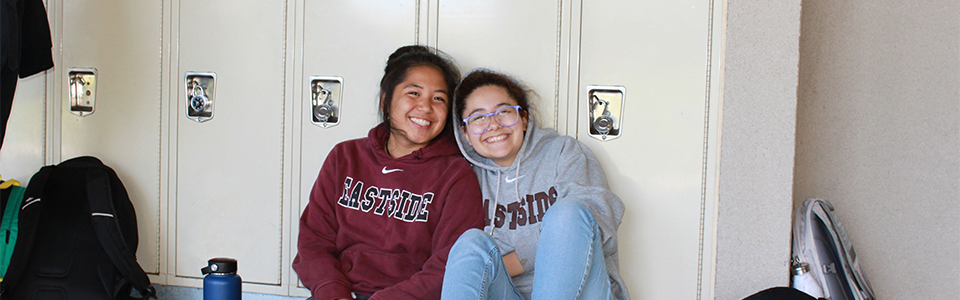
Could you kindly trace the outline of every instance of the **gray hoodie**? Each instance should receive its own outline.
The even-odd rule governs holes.
[[[488,158],[480,156],[468,142],[459,127],[454,130],[460,150],[473,166],[479,180],[487,212],[485,232],[491,234],[504,255],[515,251],[526,273],[513,277],[513,284],[529,300],[533,285],[535,259],[541,222],[544,212],[540,210],[551,202],[572,200],[582,201],[590,210],[599,227],[604,255],[614,299],[630,299],[619,271],[617,232],[625,208],[620,198],[609,189],[604,172],[597,158],[584,144],[569,136],[559,136],[555,130],[547,128],[538,128],[532,114],[528,114],[530,118],[524,140],[515,160],[511,166],[501,167]],[[461,118],[458,113],[453,113],[453,123],[460,124]]]

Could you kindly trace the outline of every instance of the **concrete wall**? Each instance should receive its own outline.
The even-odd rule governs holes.
[[[797,139],[794,194],[795,206],[808,197],[825,198],[832,202],[854,245],[878,299],[960,299],[960,181],[960,49],[960,2],[953,0],[918,1],[906,0],[884,1],[809,1],[803,1],[800,47],[800,78],[797,115]]]
[[[715,299],[739,299],[766,288],[789,285],[790,230],[794,151],[794,133],[796,121],[798,45],[800,30],[800,1],[763,1],[729,0],[727,4],[721,150],[719,181],[719,207]]]

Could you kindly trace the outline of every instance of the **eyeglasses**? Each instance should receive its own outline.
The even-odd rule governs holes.
[[[507,106],[502,106],[495,111],[490,113],[477,113],[463,119],[464,124],[466,125],[469,131],[477,135],[483,134],[489,128],[491,117],[495,117],[497,123],[505,127],[510,127],[518,123],[520,117],[519,110],[523,109],[518,105],[505,105]]]

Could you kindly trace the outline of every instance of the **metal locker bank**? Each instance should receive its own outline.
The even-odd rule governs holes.
[[[141,237],[138,259],[157,284],[200,288],[202,276],[198,270],[211,257],[224,256],[238,259],[245,292],[309,297],[289,265],[296,254],[299,212],[307,205],[309,190],[328,151],[340,141],[364,136],[377,122],[377,85],[387,55],[400,45],[427,44],[452,55],[463,72],[480,66],[502,71],[524,81],[536,94],[535,111],[543,124],[587,143],[602,162],[612,189],[624,200],[626,211],[619,231],[621,272],[634,299],[711,299],[716,242],[718,164],[722,4],[711,1],[644,2],[628,1],[407,1],[211,1],[97,2],[51,1],[48,5],[56,39],[63,48],[55,54],[58,68],[48,74],[48,115],[55,116],[44,161],[56,161],[80,155],[96,155],[120,171],[136,204]],[[92,83],[93,96],[74,92],[89,86],[77,82]]]
[[[56,69],[48,73],[48,129],[44,162],[53,162],[80,155],[96,155],[119,170],[135,200],[141,236],[138,259],[157,284],[200,288],[202,276],[198,270],[213,256],[236,257],[245,292],[309,297],[289,265],[295,255],[299,213],[307,205],[309,190],[328,151],[338,142],[364,136],[377,122],[377,85],[386,57],[400,45],[421,44],[437,47],[453,57],[463,72],[485,66],[522,79],[536,94],[535,112],[544,125],[585,142],[601,160],[612,188],[624,201],[626,209],[619,231],[621,272],[634,299],[709,299],[713,297],[716,241],[723,1],[640,2],[607,0],[591,1],[276,1],[161,1],[145,2],[49,1],[48,8],[56,42]],[[86,87],[93,95],[76,94]]]

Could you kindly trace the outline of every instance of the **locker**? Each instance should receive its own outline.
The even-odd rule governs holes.
[[[719,24],[720,14],[710,1],[639,2],[623,1],[584,1],[582,6],[579,41],[579,72],[575,88],[578,101],[571,111],[577,111],[575,134],[594,151],[604,166],[611,187],[624,201],[627,208],[619,231],[621,268],[634,299],[711,299],[716,201],[716,181],[718,81],[717,64],[719,53],[719,36],[712,26]],[[623,97],[621,126],[618,138],[604,140],[591,134],[589,88],[597,84],[623,86]]]
[[[4,173],[15,166],[9,161],[64,159],[83,154],[99,155],[121,175],[137,207],[142,239],[138,253],[140,264],[162,284],[200,286],[200,269],[210,257],[225,256],[237,258],[246,291],[306,296],[290,264],[296,251],[299,216],[327,153],[337,142],[362,137],[378,122],[378,84],[388,55],[401,45],[422,44],[437,47],[452,56],[464,73],[475,67],[487,67],[513,75],[536,92],[540,125],[577,137],[591,148],[604,166],[612,189],[624,200],[627,210],[620,228],[621,272],[634,299],[712,299],[714,269],[719,73],[720,10],[713,1],[638,2],[617,0],[457,1],[426,0],[303,1],[162,1],[146,3],[51,1],[51,25],[61,22],[62,54],[56,71],[50,73],[52,105],[41,107],[23,100],[14,104],[55,116],[50,130],[35,122],[23,128],[30,138],[14,133],[7,138],[27,142],[3,146]],[[610,105],[618,136],[604,139],[590,133],[591,90],[599,86],[621,93],[622,102]],[[83,116],[70,112],[69,68],[96,69],[95,108]],[[313,79],[338,81],[337,124],[321,125],[313,117]],[[207,103],[200,103],[204,116],[191,115],[195,84],[202,84]],[[42,89],[40,79],[28,79],[20,83]]]
[[[644,3],[621,1],[544,1],[515,3],[510,1],[471,3],[440,1],[436,43],[456,57],[465,71],[475,67],[488,67],[516,76],[537,94],[541,100],[536,103],[542,126],[557,128],[559,132],[574,135],[587,144],[601,160],[612,188],[624,201],[627,208],[619,233],[621,271],[634,299],[707,299],[712,288],[712,261],[714,212],[716,108],[708,100],[717,93],[706,80],[716,80],[707,54],[716,55],[716,49],[710,48],[712,19],[719,17],[707,1],[687,1],[679,3]],[[624,88],[623,114],[618,121],[622,136],[617,139],[602,140],[591,137],[587,120],[589,107],[588,88],[591,84]]]
[[[158,273],[160,262],[160,128],[161,120],[159,91],[160,87],[161,50],[160,29],[161,8],[160,3],[115,1],[63,1],[63,23],[61,39],[53,44],[62,43],[62,59],[55,68],[55,80],[60,90],[59,106],[59,161],[85,155],[96,156],[118,173],[136,209],[139,235],[138,260],[146,273]],[[83,115],[71,113],[71,96],[78,90],[88,91],[97,99],[90,111]],[[71,70],[84,72],[95,69],[96,78],[92,85],[81,87],[76,84],[71,85]]]
[[[379,83],[388,57],[397,47],[418,43],[419,1],[395,1],[389,2],[369,0],[337,2],[315,1],[304,1],[302,47],[301,68],[297,72],[297,123],[299,144],[294,150],[294,163],[298,168],[296,175],[298,179],[294,187],[296,213],[290,218],[291,229],[290,261],[295,256],[300,214],[309,202],[309,194],[328,152],[338,143],[345,140],[366,137],[369,130],[379,123]],[[340,115],[339,125],[330,127],[319,126],[312,121],[311,86],[311,76],[342,77]],[[284,266],[292,275],[291,283],[297,287],[293,294],[308,296],[310,292],[301,286],[291,266]]]
[[[490,68],[514,76],[539,95],[540,100],[534,102],[542,127],[557,128],[561,78],[561,71],[566,71],[561,65],[565,65],[568,46],[561,44],[561,37],[569,20],[568,16],[561,15],[561,4],[568,1],[539,0],[535,1],[440,1],[436,34],[436,45],[455,57],[465,75],[471,69],[479,67]]]
[[[285,97],[284,93],[286,1],[249,1],[240,6],[232,1],[183,1],[178,3],[173,28],[178,51],[171,77],[171,89],[177,91],[169,98],[177,112],[171,119],[173,138],[171,166],[172,238],[172,283],[199,286],[201,281],[187,279],[201,277],[199,268],[206,265],[207,260],[214,257],[231,257],[238,260],[239,273],[245,282],[272,285],[281,285],[282,253],[284,146]],[[213,112],[210,119],[198,120],[187,116],[192,96],[191,75],[213,76],[202,78]]]
[[[14,179],[20,181],[23,186],[27,184],[30,178],[44,164],[45,150],[45,135],[43,119],[45,104],[45,85],[48,77],[44,72],[18,81],[16,93],[7,126],[2,149],[0,153],[0,172],[4,180]]]

